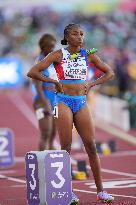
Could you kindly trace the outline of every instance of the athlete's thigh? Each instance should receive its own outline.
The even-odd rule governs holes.
[[[58,103],[58,111],[57,126],[58,131],[60,139],[60,142],[64,144],[71,143],[72,139],[72,135],[73,119],[73,114],[70,109],[70,108],[65,105],[61,103]]]
[[[44,103],[43,105],[42,101],[38,100],[39,101],[35,101],[33,104],[36,115],[39,125],[40,130],[42,133],[45,132],[50,131],[51,133],[53,126],[53,116],[47,114],[46,115],[44,111],[46,110],[47,113],[47,108],[45,108]]]
[[[88,105],[86,105],[74,115],[74,123],[77,130],[79,134],[83,140],[84,141],[92,141],[94,139],[95,131],[94,124],[91,114],[89,110]]]

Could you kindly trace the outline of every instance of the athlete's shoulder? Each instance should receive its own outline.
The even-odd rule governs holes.
[[[55,51],[54,51],[49,54],[48,56],[50,56],[53,60],[53,62],[57,62],[57,63],[61,61],[62,59],[63,53],[62,55],[62,50],[60,49]]]
[[[88,58],[89,62],[93,62],[97,59],[97,55],[96,52],[97,54],[97,49],[95,48],[91,48],[93,49],[90,49],[86,51],[88,55]]]
[[[62,55],[62,50],[60,49],[55,51],[54,51],[49,54],[53,56],[60,58],[59,57],[63,56]]]

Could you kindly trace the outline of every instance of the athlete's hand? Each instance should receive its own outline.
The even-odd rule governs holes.
[[[94,82],[86,81],[84,85],[85,89],[85,95],[87,95],[89,91],[91,88],[91,87],[95,86]]]
[[[58,82],[55,83],[56,91],[60,93],[64,93],[62,84]]]

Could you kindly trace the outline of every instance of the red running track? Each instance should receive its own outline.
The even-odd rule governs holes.
[[[32,99],[31,95],[29,91],[24,89],[12,92],[0,93],[0,127],[8,127],[12,129],[14,133],[15,137],[15,156],[16,154],[15,162],[16,160],[15,166],[9,169],[0,171],[0,205],[27,205],[26,196],[25,172],[25,168],[24,159],[25,153],[31,150],[37,150],[38,141],[39,135],[37,123],[32,108]],[[107,133],[99,129],[96,129],[96,136],[97,140],[104,142],[111,138],[116,140],[118,149],[116,153],[109,156],[100,156],[102,167],[102,174],[103,178],[104,186],[107,191],[111,193],[115,196],[115,201],[111,204],[122,205],[127,205],[136,204],[136,147],[133,145]],[[90,205],[101,204],[96,202],[96,190],[93,179],[91,171],[90,171],[90,178],[85,181],[73,181],[73,185],[75,193],[79,196],[80,200],[79,205]],[[77,160],[82,158],[86,160],[88,164],[87,156],[82,150],[72,152],[73,159]]]

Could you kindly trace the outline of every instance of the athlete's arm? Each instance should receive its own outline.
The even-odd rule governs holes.
[[[50,79],[52,78],[45,77],[42,73],[43,70],[48,68],[52,63],[58,63],[60,62],[62,58],[62,54],[61,50],[60,50],[53,52],[46,56],[43,60],[39,62],[31,68],[29,72],[27,74],[28,77],[44,82],[50,82],[55,84],[56,88],[57,91],[59,92],[63,92],[62,85],[56,80]]]
[[[113,78],[114,77],[114,73],[112,69],[105,63],[95,54],[90,54],[89,57],[89,61],[90,59],[93,64],[94,62],[94,64],[97,68],[98,69],[104,73],[104,75],[103,75],[94,82],[90,82],[90,87],[92,87],[96,85],[102,84],[107,81]]]
[[[34,79],[33,78],[33,83],[35,86],[36,91],[38,94],[41,100],[47,104],[47,100],[43,92],[42,83],[41,81]],[[42,60],[37,60],[35,64],[36,64]]]
[[[39,80],[43,82],[47,82],[56,83],[56,80],[51,79],[46,77],[43,75],[42,76],[42,72],[43,70],[48,68],[52,63],[57,62],[58,62],[61,57],[62,59],[62,53],[59,51],[61,50],[53,52],[48,55],[41,61],[34,65],[27,74],[27,76],[34,79]]]

